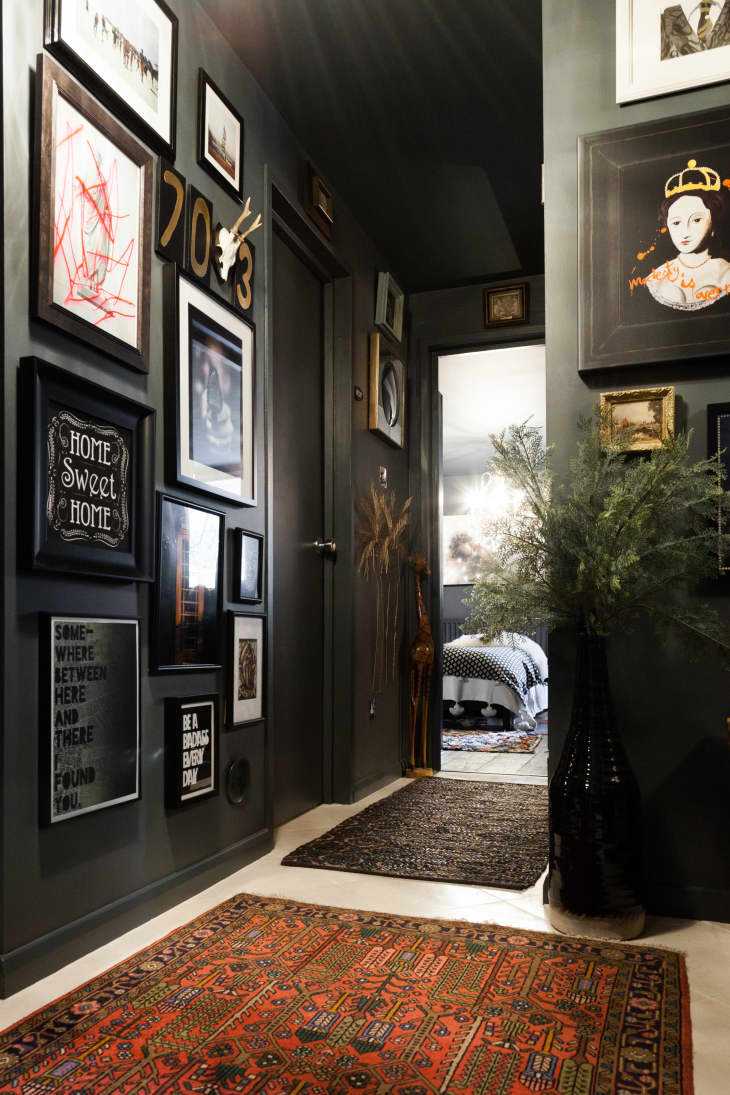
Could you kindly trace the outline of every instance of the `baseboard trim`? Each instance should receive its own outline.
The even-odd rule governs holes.
[[[385,773],[378,776],[368,776],[354,784],[352,790],[351,802],[354,803],[378,790],[402,776],[401,769],[396,769],[391,772]]]
[[[646,906],[649,913],[656,915],[697,920],[709,920],[726,923],[730,923],[730,891],[698,887],[670,887],[649,885],[647,889]]]
[[[273,829],[263,828],[206,858],[163,877],[40,937],[0,955],[0,998],[5,998],[159,914],[212,884],[230,872],[232,859],[238,869],[269,851],[273,845]]]

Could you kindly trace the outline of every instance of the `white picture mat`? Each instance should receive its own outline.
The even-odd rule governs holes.
[[[89,9],[92,19],[96,11],[107,16],[133,43],[140,39],[139,48],[151,50],[147,34],[139,30],[150,20],[157,32],[158,61],[157,104],[155,108],[142,93],[136,91],[119,66],[110,36],[103,42],[89,39],[82,29],[87,14],[85,0],[63,0],[60,24],[60,38],[118,95],[156,132],[167,142],[171,142],[171,110],[172,76],[171,65],[173,24],[153,0],[89,0]],[[90,52],[90,48],[99,48],[99,57],[95,58]],[[103,64],[96,63],[101,57]]]
[[[253,346],[254,334],[251,328],[187,279],[178,278],[179,294],[179,415],[178,428],[181,474],[202,484],[237,497],[251,499],[254,495],[253,466]],[[242,347],[241,402],[242,462],[242,473],[239,478],[190,458],[190,358],[188,309],[190,304],[241,339]]]
[[[730,46],[723,46],[693,54],[665,60],[661,59],[661,34],[660,15],[677,0],[616,0],[616,102],[620,103],[672,92],[730,79]]]
[[[203,154],[207,162],[212,165],[222,178],[236,189],[240,188],[240,169],[241,126],[239,121],[218,96],[213,88],[207,82],[203,85],[205,90],[204,129],[204,141]],[[226,150],[234,157],[234,173],[232,177],[208,151],[208,135],[211,130],[215,138],[221,139],[224,126],[226,130]]]
[[[262,697],[263,673],[263,619],[255,616],[235,615],[234,620],[232,651],[229,653],[232,658],[232,723],[235,724],[261,718],[263,714]],[[238,682],[238,645],[240,639],[257,639],[256,698],[245,700],[237,700]]]
[[[187,710],[195,708],[208,707],[211,713],[210,729],[210,757],[211,779],[210,785],[195,791],[181,791],[180,801],[184,802],[205,795],[210,795],[217,787],[216,756],[215,752],[216,744],[216,706],[214,701],[193,701],[186,703],[182,703],[180,707],[181,714]]]

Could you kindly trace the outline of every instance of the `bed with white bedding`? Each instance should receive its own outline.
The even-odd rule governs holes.
[[[543,649],[526,635],[504,633],[486,644],[478,635],[466,635],[443,645],[443,700],[453,704],[449,712],[457,717],[463,712],[462,701],[469,700],[483,702],[487,708],[497,703],[515,715],[514,725],[518,728],[534,728],[536,714],[548,708],[548,661]]]

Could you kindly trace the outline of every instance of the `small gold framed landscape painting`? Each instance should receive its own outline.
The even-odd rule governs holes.
[[[370,336],[370,380],[369,403],[369,429],[397,448],[403,448],[405,440],[405,398],[406,370],[403,361],[387,348],[379,332],[372,332]]]
[[[485,289],[484,294],[485,324],[487,328],[513,324],[527,323],[528,317],[528,299],[529,283],[520,283],[512,285]]]
[[[636,452],[647,451],[660,447],[663,441],[674,434],[675,404],[675,387],[662,387],[605,393],[601,394],[600,406],[601,414],[601,435],[603,443],[617,442],[627,450]]]

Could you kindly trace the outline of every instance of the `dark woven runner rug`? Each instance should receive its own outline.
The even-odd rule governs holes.
[[[331,1095],[522,1095],[526,1093],[692,1095],[690,1007],[683,959],[675,952],[576,939],[496,926],[404,917],[239,895],[0,1034],[0,1092],[15,1095]]]
[[[547,787],[540,786],[435,778],[419,779],[366,808],[318,838],[295,849],[281,861],[287,865],[522,890],[535,883],[546,865],[548,849],[548,808]]]

